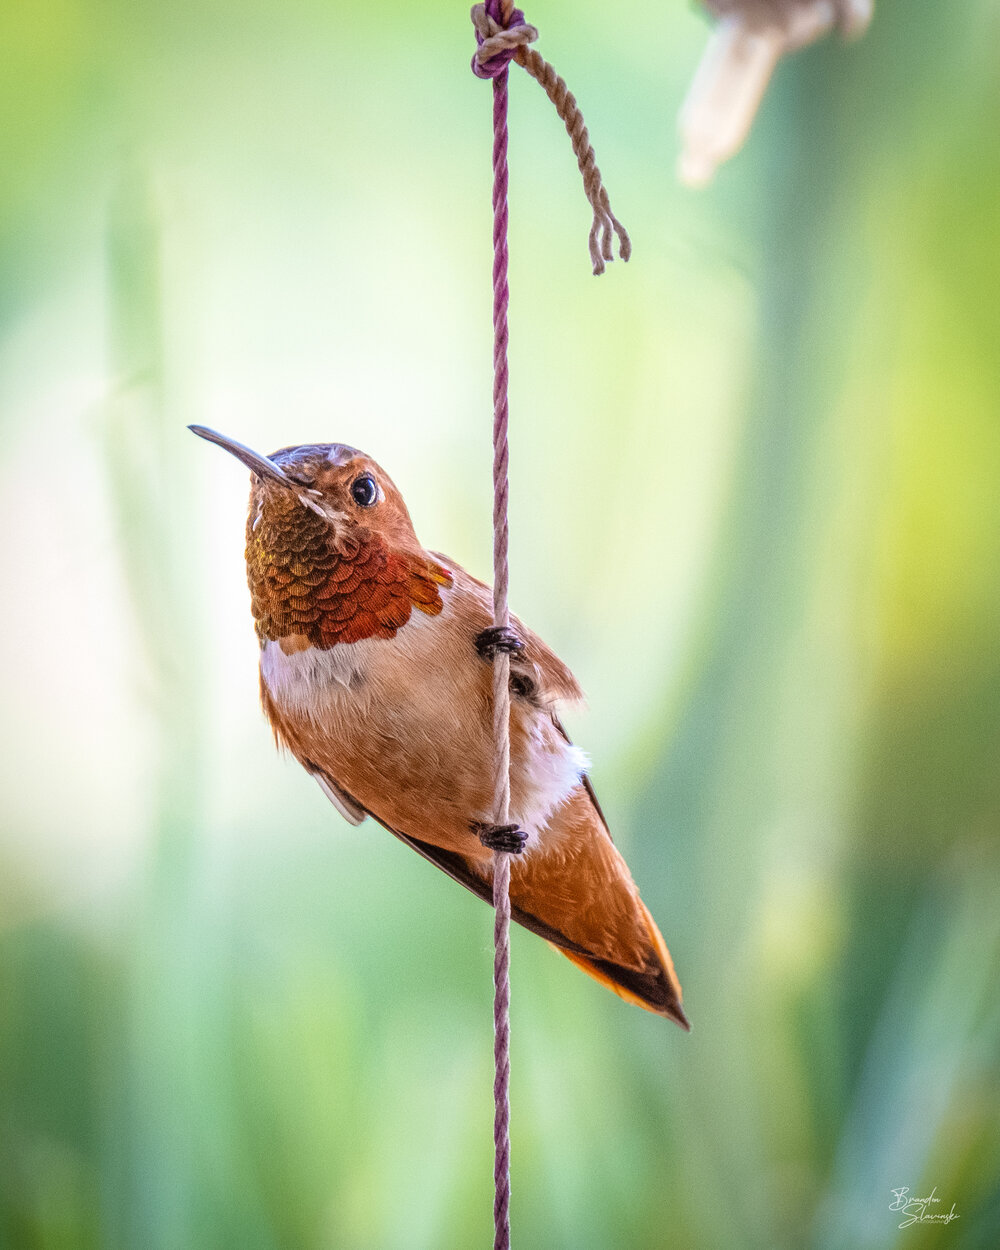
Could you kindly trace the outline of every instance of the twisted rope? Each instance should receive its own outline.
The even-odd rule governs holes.
[[[542,85],[569,133],[593,216],[589,245],[594,274],[600,274],[613,258],[613,238],[617,235],[619,255],[627,261],[632,251],[628,233],[612,212],[581,111],[563,79],[530,45],[539,35],[510,0],[485,0],[470,11],[478,44],[471,65],[476,76],[493,81],[493,351],[493,626],[476,639],[480,654],[491,661],[494,744],[493,825],[474,825],[485,845],[493,847],[494,959],[494,1149],[494,1250],[510,1250],[510,1160],[509,1111],[510,1044],[509,1011],[510,852],[523,846],[525,836],[510,820],[510,655],[522,645],[511,631],[508,600],[508,342],[508,66],[514,59]]]
[[[495,84],[504,75],[511,60],[515,60],[542,86],[563,122],[570,139],[582,178],[585,192],[594,214],[588,242],[594,275],[604,273],[605,263],[613,261],[613,240],[617,235],[619,256],[626,262],[631,254],[631,242],[626,229],[613,213],[581,110],[565,81],[539,53],[528,46],[538,38],[538,29],[525,22],[523,12],[513,8],[512,0],[506,3],[488,0],[475,6],[470,10],[478,45],[472,63],[473,72],[481,78],[493,78]]]
[[[508,507],[508,303],[508,95],[508,72],[505,64],[493,77],[493,284],[494,374],[493,397],[493,629],[509,630]],[[494,1250],[510,1250],[510,1138],[509,1129],[510,1029],[509,1025],[510,899],[510,855],[494,852],[493,902],[495,911],[494,922]],[[500,649],[493,657],[493,730],[496,747],[494,763],[494,819],[499,826],[509,823],[510,791],[510,652]],[[505,28],[513,17],[513,0],[500,0]]]

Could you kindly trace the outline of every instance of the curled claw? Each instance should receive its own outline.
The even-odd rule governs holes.
[[[475,639],[475,645],[480,657],[491,662],[499,652],[505,652],[512,655],[522,650],[524,645],[522,641],[514,631],[508,627],[497,627],[493,626],[483,630]]]
[[[498,825],[480,822],[472,822],[472,830],[478,837],[483,846],[495,852],[518,854],[523,853],[529,836],[515,824]]]

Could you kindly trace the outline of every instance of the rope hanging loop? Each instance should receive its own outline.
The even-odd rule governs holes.
[[[614,216],[580,107],[565,81],[540,54],[529,46],[538,39],[538,30],[526,21],[522,11],[502,4],[500,0],[487,0],[472,7],[471,16],[477,39],[477,49],[472,59],[472,71],[482,79],[497,79],[514,60],[539,83],[555,107],[568,133],[583,181],[585,193],[592,209],[593,217],[588,243],[594,275],[600,275],[614,258],[613,241],[617,236],[619,257],[626,262],[631,254],[631,241],[625,226]]]

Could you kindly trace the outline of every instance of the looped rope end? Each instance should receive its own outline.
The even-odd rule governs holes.
[[[626,263],[631,255],[631,240],[626,228],[611,212],[606,191],[601,187],[602,194],[600,206],[594,208],[594,217],[589,239],[589,248],[594,276],[600,276],[605,270],[605,262],[611,263],[614,259],[612,239],[617,237],[619,258]]]
[[[537,51],[523,44],[516,49],[513,57],[541,86],[556,109],[568,133],[584,185],[584,190],[593,212],[593,221],[588,242],[594,276],[599,276],[614,258],[613,241],[617,237],[619,257],[626,262],[631,255],[631,240],[625,227],[612,213],[608,196],[583,116],[575,97],[564,80]]]

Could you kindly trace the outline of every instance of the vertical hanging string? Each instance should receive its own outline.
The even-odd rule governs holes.
[[[493,329],[494,333],[493,506],[493,626],[476,640],[481,653],[492,660],[495,753],[493,826],[476,826],[485,844],[493,846],[495,1080],[494,1155],[494,1250],[510,1250],[510,1154],[509,1111],[510,1040],[509,1011],[510,852],[523,846],[524,835],[510,821],[510,654],[522,646],[510,631],[508,597],[508,301],[508,65],[515,59],[540,82],[567,127],[594,216],[589,241],[594,272],[598,275],[612,258],[612,237],[618,237],[620,256],[627,261],[631,248],[628,233],[613,214],[580,110],[565,83],[539,55],[527,48],[539,35],[510,0],[486,0],[471,9],[478,45],[471,65],[477,77],[493,79]]]
[[[483,68],[473,59],[473,70],[480,76],[493,78],[493,183],[492,198],[494,375],[493,396],[493,632],[498,639],[509,630],[508,509],[508,204],[508,64],[515,49],[500,52],[493,65]],[[510,857],[506,851],[494,850],[493,880],[494,926],[494,1250],[510,1250],[510,1151],[509,1112],[510,1043],[509,1015],[510,899]],[[508,826],[510,815],[510,652],[501,647],[492,651],[494,760],[494,821],[499,828]],[[490,16],[505,32],[516,16],[512,0],[488,0]]]
[[[493,328],[494,332],[493,507],[493,629],[504,632],[509,628],[508,509],[508,300],[508,69],[493,78]],[[510,1049],[509,1007],[510,907],[510,855],[500,850],[494,851],[494,1102],[494,1250],[510,1250],[510,1158],[509,1107]],[[498,649],[493,661],[493,727],[495,743],[494,819],[498,826],[507,826],[510,816],[510,687],[510,652]],[[504,28],[510,23],[513,0],[504,0],[501,21]]]

